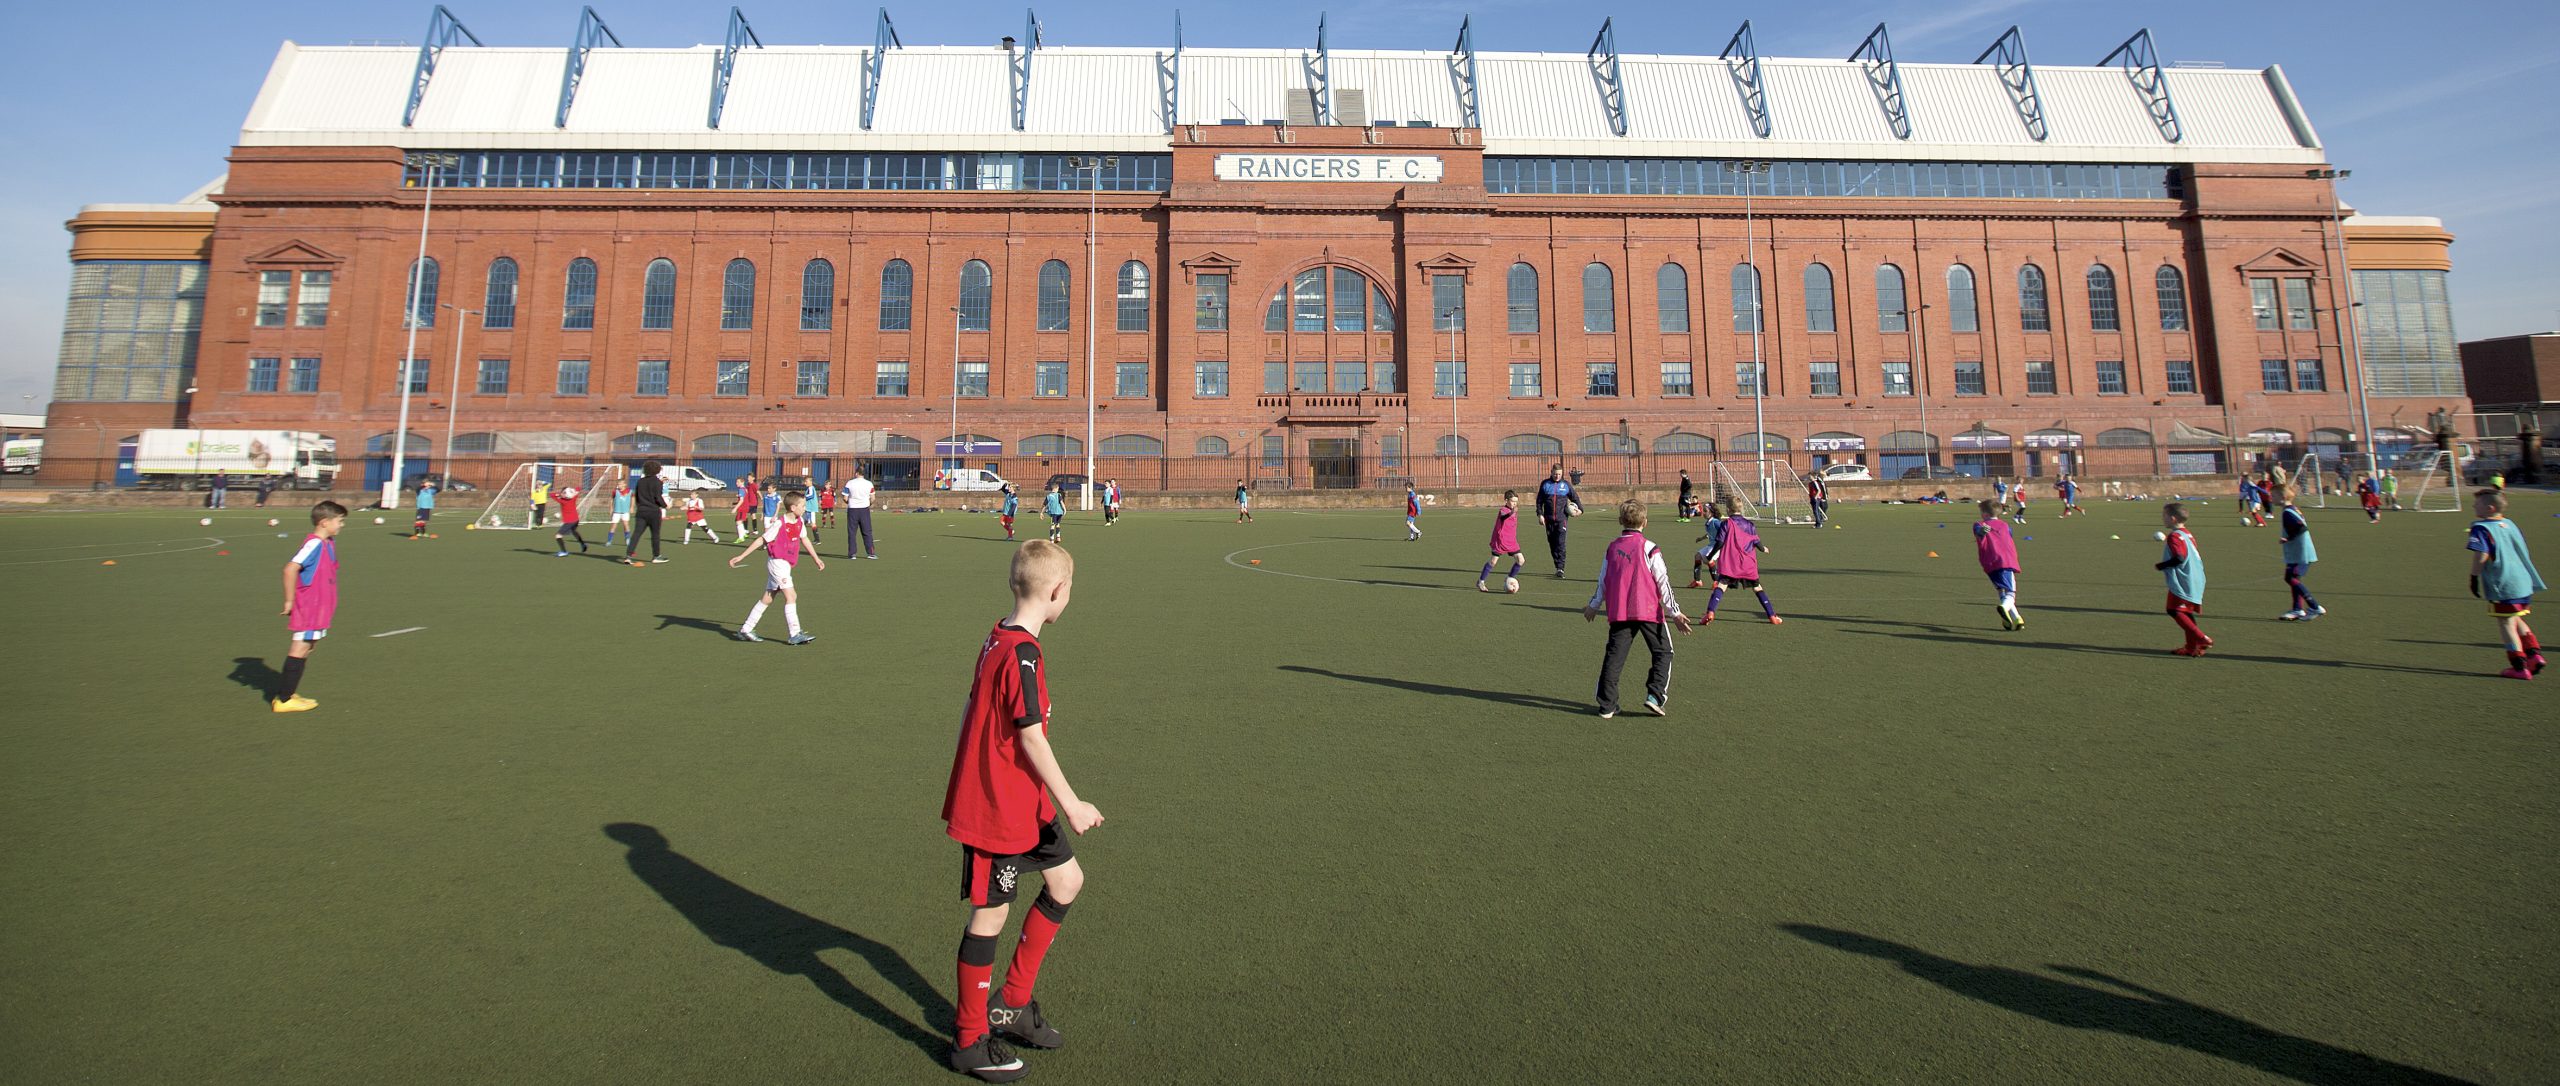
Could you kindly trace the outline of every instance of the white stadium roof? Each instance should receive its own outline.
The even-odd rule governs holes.
[[[1165,67],[1173,50],[1044,46],[1036,52],[1021,125],[1013,123],[1011,55],[1001,47],[898,47],[884,52],[871,126],[862,123],[867,47],[784,46],[738,50],[718,129],[707,123],[720,47],[591,49],[565,125],[555,126],[569,49],[461,46],[441,49],[411,125],[403,125],[422,50],[400,46],[313,47],[283,44],[240,134],[243,146],[396,146],[413,148],[758,151],[1167,151],[1172,126],[1279,120],[1319,82],[1315,49],[1183,49],[1172,119],[1164,116]],[[1476,53],[1485,150],[1503,155],[2061,162],[2321,162],[2325,158],[2280,69],[2161,69],[2181,132],[2167,139],[2126,68],[2034,66],[2047,139],[2034,138],[1994,64],[1898,64],[1911,137],[1899,139],[1860,62],[1769,58],[1761,60],[1771,134],[1758,138],[1727,62],[1713,56],[1623,55],[1625,135],[1616,134],[1594,61],[1579,53]],[[1465,64],[1449,53],[1332,50],[1322,56],[1337,120],[1417,124],[1461,128]]]

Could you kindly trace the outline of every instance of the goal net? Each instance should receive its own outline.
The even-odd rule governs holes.
[[[2414,497],[2406,508],[2421,512],[2460,512],[2466,507],[2461,497],[2462,482],[2455,456],[2450,451],[2434,451],[2416,454],[2403,460],[2422,459],[2414,489]],[[2411,474],[2404,470],[2400,474]]]
[[[1730,497],[1741,515],[1762,523],[1808,525],[1813,524],[1812,509],[1801,479],[1792,466],[1783,460],[1712,462],[1708,476],[1706,500],[1717,503]],[[1764,472],[1768,488],[1765,494],[1762,488]]]
[[[604,463],[526,462],[518,466],[474,524],[481,530],[528,530],[536,527],[530,498],[537,483],[548,483],[551,499],[545,510],[544,527],[558,523],[558,494],[567,487],[578,489],[579,521],[602,524],[609,520],[613,493],[627,472],[621,464]]]

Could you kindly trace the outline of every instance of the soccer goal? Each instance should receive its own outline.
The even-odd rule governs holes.
[[[2420,512],[2460,512],[2466,508],[2461,496],[2462,482],[2455,456],[2446,450],[2420,454],[2424,462],[2415,490],[2415,497],[2408,508]]]
[[[1783,461],[1714,462],[1710,466],[1706,499],[1715,502],[1731,497],[1739,514],[1759,522],[1794,525],[1812,525],[1812,510],[1799,475],[1791,465]],[[1764,501],[1760,483],[1764,470],[1769,483],[1768,501]]]
[[[474,524],[481,530],[528,530],[534,528],[530,499],[532,489],[538,481],[548,481],[554,495],[564,487],[575,486],[580,492],[578,503],[581,522],[603,523],[609,520],[613,492],[626,474],[621,464],[602,463],[528,462],[520,464]],[[557,510],[549,511],[545,525],[557,523]]]

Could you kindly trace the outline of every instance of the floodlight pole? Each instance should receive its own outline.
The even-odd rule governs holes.
[[[1746,217],[1746,266],[1751,269],[1752,373],[1755,425],[1754,442],[1755,464],[1759,478],[1760,504],[1765,507],[1774,504],[1774,493],[1765,452],[1766,438],[1764,406],[1765,396],[1765,366],[1762,356],[1764,278],[1756,264],[1756,225],[1752,204],[1754,177],[1769,172],[1770,162],[1753,160],[1736,163],[1733,167],[1743,174]]]
[[[444,445],[446,468],[443,479],[448,485],[452,481],[454,452],[454,431],[459,409],[459,379],[462,354],[462,333],[467,324],[467,316],[481,314],[480,310],[465,309],[449,303],[443,307],[454,310],[456,323],[454,330],[454,350],[449,390],[448,421]],[[405,433],[401,439],[405,444]]]
[[[958,471],[966,468],[965,452],[958,441],[959,392],[961,380],[961,330],[962,312],[960,306],[955,305],[949,308],[954,318],[953,367],[950,399],[950,433],[948,457],[960,466],[956,468],[946,468],[948,482],[955,490],[959,485]]]
[[[2379,466],[2371,452],[2373,441],[2365,372],[2360,355],[2353,341],[2355,310],[2361,306],[2355,299],[2355,285],[2348,262],[2347,247],[2335,184],[2351,176],[2352,170],[2324,168],[2306,171],[2308,178],[2331,181],[2331,208],[2332,230],[2336,237],[2337,263],[2333,266],[2331,287],[2333,322],[2339,333],[2343,367],[2348,367],[2355,387],[2360,426],[2359,443],[2367,452],[2369,470]],[[2342,277],[2346,283],[2345,304],[2340,304],[2339,281]]]
[[[1080,510],[1092,510],[1093,477],[1096,471],[1096,372],[1098,364],[1098,330],[1096,323],[1098,280],[1098,199],[1100,171],[1117,167],[1117,156],[1083,156],[1068,158],[1066,168],[1072,172],[1086,172],[1090,174],[1088,221],[1087,313],[1086,398],[1087,431],[1084,480],[1080,488]]]
[[[379,500],[380,508],[389,509],[398,508],[400,487],[405,469],[405,449],[418,326],[418,308],[423,286],[423,265],[426,255],[436,168],[440,166],[458,166],[458,156],[446,154],[412,154],[406,160],[418,165],[424,175],[425,187],[417,256],[412,266],[410,287],[404,318],[408,326],[407,341],[402,368],[399,376],[400,402],[393,442],[393,461],[391,475],[385,482]]]

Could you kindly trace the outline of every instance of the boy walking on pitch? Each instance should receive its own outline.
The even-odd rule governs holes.
[[[2063,504],[2062,517],[2086,514],[2079,502],[2079,486],[2075,480],[2066,475],[2060,478],[2056,486],[2058,497]]]
[[[1009,570],[1014,606],[982,645],[943,807],[948,835],[963,846],[962,897],[971,910],[957,956],[958,994],[951,1067],[989,1082],[1013,1082],[1029,1070],[1006,1041],[1052,1050],[1064,1042],[1033,997],[1037,974],[1085,879],[1065,829],[1081,836],[1105,821],[1100,811],[1076,796],[1051,746],[1049,685],[1038,635],[1046,624],[1056,622],[1069,602],[1074,562],[1062,546],[1033,540],[1018,548]],[[1023,925],[1001,991],[992,988],[996,948],[1023,875],[1042,871],[1043,887]]]
[[[1749,587],[1754,593],[1771,625],[1784,624],[1760,581],[1759,555],[1769,550],[1759,535],[1752,520],[1740,515],[1734,498],[1721,499],[1724,526],[1713,559],[1715,582],[1702,622],[1713,622],[1724,592],[1730,588]]]
[[[2368,517],[2368,524],[2378,523],[2382,504],[2379,486],[2371,475],[2366,475],[2359,478],[2356,484],[2356,491],[2361,506]]]
[[[2009,489],[2012,505],[2012,522],[2023,527],[2028,523],[2029,494],[2022,476]]]
[[[587,553],[589,545],[580,532],[580,511],[579,502],[584,493],[573,484],[564,484],[557,492],[560,508],[560,525],[555,533],[556,557],[568,557],[564,540],[576,539],[580,546],[580,553]]]
[[[814,636],[803,631],[797,609],[793,569],[804,548],[805,530],[801,520],[804,498],[794,493],[783,500],[784,510],[770,520],[757,542],[729,561],[729,567],[735,568],[758,548],[765,550],[768,582],[764,592],[739,630],[738,640],[759,642],[755,628],[777,595],[782,596],[788,635],[786,643],[798,646],[814,640]],[[824,561],[813,546],[806,549],[819,571],[824,571]]]
[[[835,524],[835,512],[837,501],[837,487],[830,486],[819,489],[818,500],[821,526],[832,528]]]
[[[2019,563],[2009,525],[2000,519],[1997,505],[1988,501],[1977,502],[1981,517],[1973,526],[1979,562],[1995,589],[1997,596],[1996,610],[2005,630],[2023,629],[2024,621],[2015,604]]]
[[[2281,505],[2279,516],[2281,550],[2284,563],[2284,579],[2290,591],[2291,609],[2278,617],[2287,621],[2301,621],[2325,615],[2326,611],[2308,592],[2304,580],[2309,568],[2318,558],[2306,518],[2295,506],[2291,484],[2276,484],[2272,495]]]
[[[1061,486],[1053,483],[1048,488],[1044,496],[1044,514],[1049,522],[1048,541],[1054,543],[1063,542],[1063,520],[1065,513]]]
[[[1694,496],[1694,485],[1686,469],[1680,469],[1677,509],[1677,520],[1684,524],[1697,514],[1697,510]]]
[[[2214,644],[2213,639],[2203,633],[2194,618],[2201,611],[2206,583],[2205,568],[2196,541],[2186,527],[2190,516],[2183,503],[2168,503],[2162,510],[2163,531],[2154,536],[2165,544],[2162,559],[2154,569],[2164,572],[2167,586],[2166,611],[2184,632],[2185,642],[2174,654],[2192,657],[2200,656]]]
[[[1524,564],[1517,534],[1517,490],[1506,490],[1503,505],[1498,509],[1489,545],[1492,555],[1482,567],[1476,587],[1479,592],[1489,591],[1486,583],[1497,560],[1507,556],[1513,561],[1506,578],[1504,588],[1507,593],[1516,593],[1518,589],[1518,575]]]
[[[1418,524],[1418,518],[1420,509],[1417,493],[1409,483],[1405,499],[1405,516],[1408,532],[1408,541],[1418,540],[1421,533]]]
[[[1645,505],[1632,499],[1620,504],[1618,518],[1623,533],[1605,549],[1597,587],[1582,611],[1587,623],[1605,612],[1610,624],[1596,695],[1601,718],[1613,718],[1618,711],[1618,681],[1633,637],[1642,634],[1651,658],[1646,683],[1645,710],[1657,716],[1666,715],[1673,652],[1667,624],[1675,624],[1683,633],[1692,628],[1688,619],[1681,614],[1659,549],[1642,534],[1648,519]]]
[[[1706,504],[1703,514],[1702,534],[1696,540],[1702,544],[1693,555],[1692,579],[1688,588],[1706,588],[1704,577],[1707,567],[1713,563],[1717,550],[1722,546],[1726,524],[1720,498]]]
[[[1000,509],[1000,523],[1005,533],[1005,539],[1010,540],[1015,539],[1015,520],[1018,513],[1019,503],[1018,491],[1014,484],[1006,483],[1002,489],[1002,499]]]
[[[435,509],[438,492],[434,478],[423,479],[415,496],[415,517],[413,523],[413,539],[424,535]]]
[[[288,620],[290,644],[271,703],[274,713],[301,712],[316,708],[317,702],[297,694],[313,646],[326,636],[338,599],[338,564],[335,541],[346,522],[347,510],[337,502],[322,500],[311,509],[313,530],[283,569],[284,615]]]
[[[2473,554],[2470,588],[2474,596],[2488,601],[2491,615],[2497,620],[2510,665],[2500,676],[2528,681],[2543,670],[2545,662],[2537,637],[2525,621],[2530,612],[2532,594],[2547,587],[2533,565],[2522,533],[2504,514],[2508,501],[2505,492],[2492,488],[2474,493],[2475,522],[2470,526],[2466,546]]]
[[[683,543],[689,545],[692,534],[698,529],[704,532],[714,544],[720,543],[716,530],[711,528],[707,521],[705,506],[698,492],[688,492],[683,504],[683,510],[686,522]]]
[[[1239,479],[1236,484],[1235,492],[1237,508],[1237,523],[1245,523],[1253,520],[1250,508],[1250,492],[1244,480]]]

